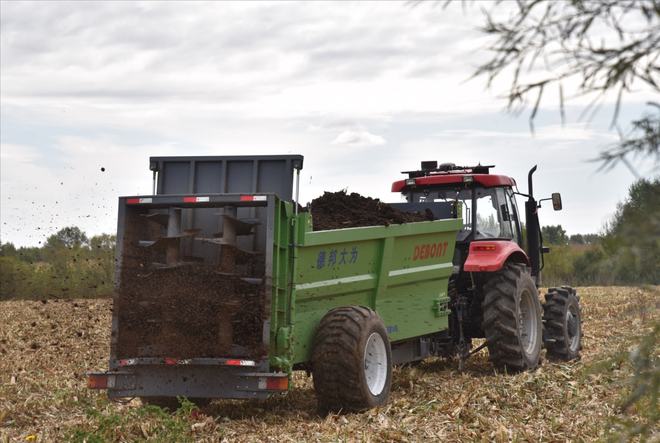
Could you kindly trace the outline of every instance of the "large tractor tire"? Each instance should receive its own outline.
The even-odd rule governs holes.
[[[582,334],[581,313],[579,302],[575,289],[568,287],[550,288],[545,298],[546,302],[543,307],[544,311],[543,319],[544,323],[544,342],[549,358],[566,361],[577,359],[580,355]]]
[[[485,283],[483,288],[484,298],[482,303],[483,321],[482,325],[485,335],[489,352],[489,358],[497,369],[515,372],[536,368],[539,364],[542,345],[542,310],[538,295],[538,291],[531,276],[524,265],[515,263],[507,263],[503,269],[498,272]]]
[[[390,344],[384,324],[376,312],[366,307],[352,306],[333,309],[324,316],[320,323],[316,333],[312,355],[313,379],[320,413],[360,411],[383,405],[388,401],[391,384],[392,361]]]

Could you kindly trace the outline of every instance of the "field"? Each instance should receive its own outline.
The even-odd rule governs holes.
[[[137,399],[124,404],[110,403],[103,394],[86,390],[84,372],[105,369],[109,345],[111,305],[110,300],[8,301],[0,303],[0,441],[133,441],[138,440],[177,441],[316,441],[356,440],[367,441],[476,441],[537,441],[596,440],[608,438],[614,423],[621,420],[638,420],[638,410],[621,411],[621,402],[628,389],[628,379],[631,374],[628,355],[638,337],[648,331],[651,320],[656,320],[660,300],[658,288],[591,287],[578,289],[583,306],[584,347],[581,361],[569,363],[545,362],[536,372],[513,375],[495,374],[488,362],[485,350],[470,360],[464,373],[457,372],[457,362],[433,359],[414,367],[395,369],[392,398],[388,407],[359,414],[318,417],[311,381],[304,373],[295,373],[295,388],[288,396],[264,401],[217,401],[200,411],[186,405],[173,415],[154,407],[142,407]]]

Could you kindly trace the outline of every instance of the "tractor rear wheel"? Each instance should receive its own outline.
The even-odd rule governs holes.
[[[320,323],[316,333],[312,355],[313,380],[319,407],[321,414],[331,412],[364,410],[385,404],[389,396],[391,381],[391,349],[385,326],[377,313],[367,307],[351,306],[333,309],[324,316]]]
[[[496,368],[515,372],[536,368],[539,364],[542,341],[542,310],[538,295],[538,291],[531,276],[524,265],[515,263],[507,263],[504,268],[487,281],[483,286],[484,298],[482,303],[483,321],[482,325],[485,335],[490,359]]]
[[[543,307],[544,311],[543,319],[544,323],[544,343],[547,350],[548,357],[560,360],[568,361],[579,358],[582,334],[581,323],[581,311],[575,289],[568,287],[550,288],[546,296],[546,302]]]

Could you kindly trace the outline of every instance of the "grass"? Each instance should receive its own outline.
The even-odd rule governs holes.
[[[659,298],[657,288],[592,287],[579,289],[583,310],[585,337],[581,361],[566,363],[551,362],[546,359],[537,371],[512,375],[494,373],[485,350],[469,360],[465,372],[459,374],[455,360],[429,359],[417,367],[395,368],[391,401],[386,407],[359,414],[318,416],[311,380],[303,373],[295,373],[293,382],[294,388],[287,396],[260,401],[216,401],[199,411],[187,402],[174,414],[152,406],[142,406],[137,399],[124,404],[109,402],[102,393],[85,389],[84,372],[106,369],[109,347],[111,302],[107,300],[79,300],[52,302],[8,301],[0,303],[0,441],[67,441],[90,442],[115,441],[426,441],[549,441],[618,439],[618,433],[648,420],[643,407],[621,408],[633,387],[630,383],[632,372],[629,355],[640,336],[648,332],[657,317]],[[658,439],[658,429],[651,429],[652,438]]]

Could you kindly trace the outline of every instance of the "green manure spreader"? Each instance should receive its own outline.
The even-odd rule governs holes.
[[[536,367],[543,342],[550,354],[567,359],[578,357],[581,335],[579,307],[575,293],[569,286],[552,290],[543,309],[537,295],[543,251],[533,195],[528,194],[528,254],[521,247],[521,231],[511,183],[481,170],[423,164],[422,170],[409,172],[409,178],[393,184],[393,191],[401,192],[408,202],[391,205],[398,211],[425,214],[428,221],[313,231],[313,212],[298,209],[298,182],[303,156],[187,157],[154,157],[149,160],[154,179],[154,195],[120,198],[109,371],[88,374],[88,387],[107,390],[110,398],[139,397],[145,402],[171,407],[183,396],[201,405],[215,398],[263,398],[288,391],[293,370],[304,370],[312,374],[320,411],[358,411],[381,405],[388,401],[393,365],[422,360],[430,356],[457,356],[461,366],[472,351],[472,338],[485,338],[494,366],[512,371]]]

